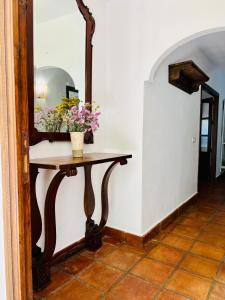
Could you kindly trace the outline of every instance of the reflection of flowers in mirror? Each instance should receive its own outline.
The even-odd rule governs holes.
[[[36,98],[41,99],[46,99],[47,97],[48,91],[48,87],[47,83],[43,80],[39,79],[36,83]]]
[[[95,103],[91,104],[87,103],[83,104],[79,98],[72,97],[70,98],[62,98],[62,102],[55,107],[43,107],[37,103],[35,106],[35,126],[39,131],[52,132],[79,132],[96,131],[99,127],[99,118],[100,114],[99,110],[99,106],[95,105]]]

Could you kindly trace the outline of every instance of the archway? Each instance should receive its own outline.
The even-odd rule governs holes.
[[[225,93],[225,65],[220,63],[223,54],[225,59],[225,49],[220,51],[220,44],[225,38],[225,27],[222,28],[211,29],[197,33],[186,38],[173,45],[162,54],[159,57],[151,70],[149,80],[145,86],[144,115],[144,123],[143,160],[145,163],[143,166],[143,184],[144,206],[143,213],[144,223],[144,230],[157,223],[159,219],[163,219],[172,211],[197,193],[198,187],[199,126],[200,120],[200,92],[190,95],[176,88],[168,83],[168,65],[173,63],[193,59],[210,77],[209,85],[219,92],[220,96],[220,104],[218,134],[218,150],[217,155],[218,159],[217,174],[218,176],[220,167],[219,167],[221,143],[221,125],[222,113],[221,109]],[[215,49],[219,51],[210,51]]]
[[[216,27],[218,28],[213,28],[201,31],[187,37],[172,45],[161,54],[160,54],[158,58],[151,69],[149,78],[150,82],[153,82],[156,73],[161,64],[166,58],[180,47],[184,46],[184,45],[189,43],[194,40],[214,34],[222,32],[225,32],[225,27]]]

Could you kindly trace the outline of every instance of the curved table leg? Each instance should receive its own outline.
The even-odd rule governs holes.
[[[102,231],[107,221],[109,208],[108,201],[108,185],[110,176],[113,170],[118,163],[122,165],[126,165],[128,160],[124,159],[113,162],[107,170],[105,174],[102,182],[101,197],[102,209],[101,220],[99,225],[95,224],[95,223],[91,218],[93,214],[95,206],[95,202],[93,190],[91,180],[91,168],[86,167],[85,174],[85,190],[87,195],[84,200],[85,202],[85,212],[87,217],[85,238],[86,244],[86,248],[92,251],[98,250],[102,245]],[[89,206],[90,210],[87,209]]]
[[[98,227],[92,219],[92,216],[94,212],[95,206],[95,199],[94,192],[92,184],[92,180],[91,175],[92,165],[86,165],[88,166],[84,166],[85,178],[84,202],[84,210],[87,218],[86,223],[85,244],[87,249],[94,251],[99,248],[101,247],[101,239],[99,239],[99,234],[97,230]]]
[[[40,257],[41,253],[41,248],[40,248],[36,245],[41,236],[42,230],[42,220],[37,200],[36,193],[36,180],[39,173],[38,168],[34,167],[30,167],[30,184],[31,204],[31,219],[32,239],[32,255],[33,259],[37,259]]]
[[[65,176],[76,176],[78,170],[74,169],[69,170],[59,171],[52,180],[47,192],[45,204],[45,213],[44,217],[45,221],[45,240],[44,251],[41,257],[38,261],[33,264],[33,273],[34,289],[39,290],[47,286],[50,281],[50,272],[51,260],[55,250],[56,242],[56,226],[55,209],[56,197],[59,186]]]
[[[101,231],[103,231],[102,230],[106,224],[108,219],[109,206],[108,199],[108,186],[109,180],[113,170],[118,163],[120,163],[120,165],[124,165],[127,164],[127,160],[123,159],[125,160],[117,161],[116,161],[110,165],[105,174],[102,183],[101,196],[102,210],[101,219],[98,230]]]

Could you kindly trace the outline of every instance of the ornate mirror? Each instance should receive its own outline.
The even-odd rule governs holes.
[[[29,100],[29,119],[30,145],[33,145],[43,140],[56,141],[65,141],[70,139],[67,128],[63,127],[60,117],[60,109],[67,109],[75,104],[78,97],[82,102],[92,103],[92,39],[95,27],[95,22],[88,8],[83,2],[83,0],[28,0],[28,26],[27,38],[29,55],[28,68]],[[85,143],[93,143],[93,136],[91,132],[85,135]]]

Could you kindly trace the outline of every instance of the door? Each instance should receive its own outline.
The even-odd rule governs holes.
[[[218,101],[219,97],[218,93],[205,84],[202,88],[201,99],[201,103],[200,126],[200,142],[199,165],[199,180],[214,180],[216,176],[216,170],[217,136],[218,109]]]

